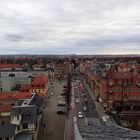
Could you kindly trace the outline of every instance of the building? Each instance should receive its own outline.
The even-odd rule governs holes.
[[[64,63],[60,64],[55,64],[54,67],[54,77],[57,78],[62,78],[66,77],[72,72],[72,68],[71,63]]]
[[[8,75],[10,76],[6,76],[0,77],[0,92],[9,92],[17,90],[17,88],[31,83],[32,79],[32,76],[26,76],[24,75],[20,76],[16,76],[13,74]]]
[[[1,96],[0,97],[0,105],[1,103],[0,110],[0,140],[14,140],[15,136],[18,139],[17,137],[24,137],[24,136],[29,134],[30,132],[30,136],[32,133],[32,137],[34,137],[37,130],[37,128],[39,124],[39,117],[41,114],[43,106],[44,98],[43,96],[39,96],[38,94],[22,93],[15,93],[11,95],[10,93],[6,93]],[[9,102],[10,101],[12,102]]]
[[[0,64],[0,68],[1,72],[3,69],[4,71],[6,70],[10,71],[9,70],[13,71],[11,70],[22,70],[22,66],[18,64]]]
[[[8,92],[13,90],[16,86],[16,79],[13,77],[0,77],[0,92]]]
[[[106,110],[113,114],[116,118],[122,126],[129,127],[135,126],[133,127],[137,128],[140,127],[140,119],[139,121],[140,115],[140,103],[139,105],[140,97],[140,70],[138,65],[120,64],[113,64],[95,63],[89,68],[88,66],[84,73],[87,80],[92,90],[96,93],[98,98],[102,103]],[[135,116],[135,121],[134,119]]]
[[[23,86],[20,90],[20,91],[24,92],[28,92],[32,93],[32,92],[36,93],[40,93],[40,92],[45,94],[43,95],[46,95],[48,90],[48,86],[49,80],[47,75],[43,74],[38,74],[40,75],[35,76],[30,84],[28,85]]]

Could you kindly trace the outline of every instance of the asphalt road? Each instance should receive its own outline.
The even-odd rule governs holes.
[[[77,88],[74,88],[75,95],[75,99],[77,98],[79,99],[79,103],[75,103],[76,110],[76,114],[77,116],[78,112],[82,112],[82,113],[84,117],[82,118],[78,118],[77,123],[78,121],[78,126],[87,126],[89,121],[91,121],[95,124],[97,125],[101,125],[102,121],[100,119],[94,103],[92,100],[90,95],[83,82],[81,82],[83,86],[84,91],[83,93],[86,94],[86,97],[84,97],[82,96],[82,91],[80,87],[78,85]],[[83,111],[83,106],[86,106],[87,110],[88,111]],[[85,103],[85,99],[89,100],[88,101],[88,103]]]
[[[41,125],[39,131],[38,140],[63,140],[64,136],[65,121],[66,117],[65,115],[58,115],[56,112],[59,110],[65,110],[65,107],[58,106],[58,101],[63,100],[65,99],[59,95],[61,95],[63,88],[63,84],[64,86],[65,82],[59,83],[61,82],[54,82],[54,87],[51,86],[49,91],[49,95],[53,90],[55,94],[48,99],[47,99],[45,107],[43,113],[43,123],[41,123],[45,125]]]

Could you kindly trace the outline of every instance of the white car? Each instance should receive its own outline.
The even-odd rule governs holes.
[[[53,96],[54,94],[52,91],[50,95]]]
[[[87,112],[85,111],[87,111],[87,107],[85,106],[83,106],[83,111]]]
[[[66,102],[64,101],[59,101],[58,104],[58,106],[65,106],[66,104]]]
[[[75,102],[78,103],[79,103],[79,99],[76,99]]]
[[[83,118],[83,116],[81,112],[78,112],[78,118]]]

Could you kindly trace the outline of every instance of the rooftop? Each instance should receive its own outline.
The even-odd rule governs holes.
[[[20,68],[22,67],[18,64],[0,64],[0,69],[9,68]]]

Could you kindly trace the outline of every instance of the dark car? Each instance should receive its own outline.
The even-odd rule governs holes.
[[[89,120],[88,125],[93,125],[93,123],[94,122],[90,121]]]
[[[65,111],[61,110],[57,111],[57,114],[59,114],[62,115],[60,114],[64,115],[65,113]]]
[[[67,88],[66,84],[65,86],[64,84],[63,88]]]
[[[88,104],[88,100],[87,99],[84,100],[86,104],[87,102]]]
[[[66,107],[70,110],[71,109],[71,105],[69,105]]]
[[[62,96],[66,95],[66,93],[61,93]]]
[[[86,94],[82,94],[83,97],[86,97]]]

